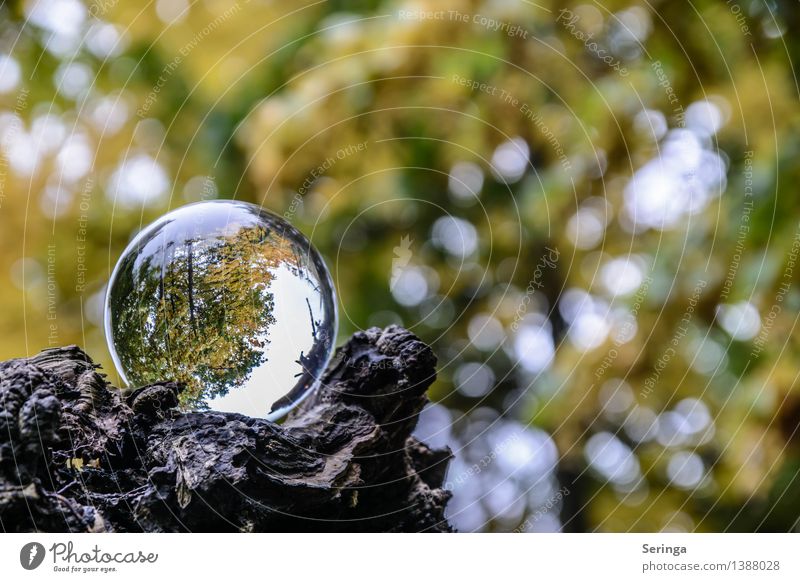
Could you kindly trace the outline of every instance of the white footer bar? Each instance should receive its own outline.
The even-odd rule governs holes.
[[[406,582],[434,582],[438,580],[541,580],[548,575],[586,580],[800,580],[800,537],[792,534],[471,534],[449,535],[421,534],[158,534],[0,534],[0,580],[90,579],[140,582],[147,579],[172,579],[186,582],[216,578],[228,582],[247,579],[280,580],[307,580],[317,582],[399,580]]]

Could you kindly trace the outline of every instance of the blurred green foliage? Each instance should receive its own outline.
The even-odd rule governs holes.
[[[434,346],[442,366],[431,396],[449,409],[457,431],[483,408],[546,431],[558,449],[557,479],[569,491],[554,527],[584,530],[786,530],[797,527],[800,505],[797,372],[800,268],[792,247],[800,228],[797,211],[798,83],[792,64],[800,45],[788,32],[800,17],[794,3],[606,0],[600,3],[438,1],[392,2],[160,2],[143,5],[105,1],[41,0],[3,4],[0,26],[0,88],[0,161],[0,358],[29,355],[49,345],[81,343],[115,379],[101,329],[104,285],[124,246],[143,225],[185,202],[216,197],[250,200],[288,217],[326,256],[340,297],[340,339],[366,326],[401,322]],[[496,519],[486,485],[474,503],[488,508],[473,528],[514,529],[536,509]]]

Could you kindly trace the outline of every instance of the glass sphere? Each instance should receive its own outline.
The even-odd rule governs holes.
[[[186,387],[180,396],[182,408],[189,410],[209,409],[277,420],[315,389],[333,351],[337,322],[335,292],[327,269],[319,253],[300,232],[283,219],[255,205],[238,201],[220,200],[189,204],[166,214],[139,233],[122,254],[109,282],[105,308],[105,329],[109,349],[120,376],[129,387],[169,380],[181,382]]]

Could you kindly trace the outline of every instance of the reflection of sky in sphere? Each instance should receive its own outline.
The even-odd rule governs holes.
[[[209,404],[213,409],[225,412],[238,412],[253,416],[264,416],[274,402],[286,393],[286,388],[293,385],[302,369],[296,361],[299,353],[309,353],[315,342],[310,326],[308,311],[310,305],[316,321],[324,318],[318,292],[310,281],[296,275],[283,265],[274,270],[275,276],[268,289],[275,297],[274,315],[277,323],[269,332],[276,340],[268,343],[264,351],[266,361],[270,363],[255,369],[249,382],[258,387],[258,390],[234,390],[224,396],[213,399]]]

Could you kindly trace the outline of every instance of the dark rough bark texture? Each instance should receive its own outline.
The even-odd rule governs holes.
[[[357,333],[335,356],[319,389],[281,425],[236,414],[209,412],[182,413],[176,406],[180,386],[167,382],[139,388],[126,397],[106,382],[94,363],[77,346],[48,350],[32,358],[0,362],[0,528],[11,531],[449,531],[443,510],[450,494],[441,488],[450,452],[432,450],[410,436],[426,399],[425,392],[435,377],[435,357],[429,347],[403,328],[393,327]]]

